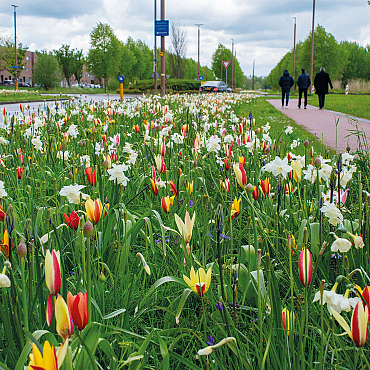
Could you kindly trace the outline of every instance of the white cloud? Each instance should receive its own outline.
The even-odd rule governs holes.
[[[238,59],[245,74],[251,74],[253,58],[256,62],[256,75],[267,75],[285,53],[293,48],[293,16],[297,17],[297,42],[305,39],[311,30],[312,16],[312,0],[258,0],[190,0],[184,1],[166,0],[165,19],[180,21],[187,28],[188,40],[187,56],[197,61],[197,27],[194,23],[205,23],[201,27],[200,60],[202,65],[211,66],[211,57],[220,42],[231,50],[231,38],[234,39]],[[29,46],[30,50],[53,49],[59,48],[63,43],[68,43],[73,48],[83,49],[86,54],[89,47],[89,35],[93,27],[99,22],[108,23],[114,30],[118,38],[124,41],[130,36],[134,39],[141,39],[152,48],[154,43],[153,28],[154,0],[31,0],[17,0],[17,32],[19,41]],[[345,40],[354,41],[364,46],[370,43],[370,8],[365,0],[320,0],[316,5],[315,25],[320,24],[339,41]],[[14,27],[12,1],[2,0],[0,4],[0,33],[13,37]],[[157,0],[158,8],[157,17],[160,18],[160,0]],[[169,36],[166,40],[166,48],[171,44]]]

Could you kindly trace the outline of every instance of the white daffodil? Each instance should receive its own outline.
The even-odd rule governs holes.
[[[0,198],[8,196],[7,195],[7,193],[4,188],[4,182],[0,180]]]
[[[107,170],[107,171],[110,175],[109,181],[113,181],[117,180],[117,183],[126,186],[129,179],[125,176],[124,171],[126,171],[128,168],[129,167],[125,164],[118,165],[116,164],[112,164],[112,168]]]
[[[34,137],[31,141],[32,144],[34,145],[35,149],[40,151],[42,150],[42,146],[43,144],[41,140],[40,141],[40,136],[36,136],[38,137]]]
[[[324,163],[319,171],[319,177],[324,181],[325,181],[329,180],[332,170],[332,166],[328,165],[329,164]]]
[[[213,352],[213,349],[215,349],[227,343],[229,343],[233,341],[236,342],[236,339],[233,337],[228,337],[226,338],[225,338],[218,343],[212,346],[209,346],[205,348],[198,351],[198,355],[200,356],[204,355],[208,355],[207,356]]]
[[[274,160],[263,167],[263,170],[266,171],[270,172],[275,176],[282,175],[282,177],[286,178],[288,173],[294,169],[289,165],[288,164],[288,158],[286,157],[282,160],[280,157],[276,156]]]
[[[62,196],[66,196],[68,198],[69,202],[75,204],[79,204],[81,195],[83,199],[87,199],[87,195],[81,192],[81,189],[85,188],[85,185],[80,185],[76,184],[74,185],[65,186],[60,190],[59,194]]]
[[[339,222],[341,224],[342,224],[343,218],[343,216],[339,210],[334,203],[327,203],[329,204],[324,204],[322,208],[320,209],[325,215],[325,216],[329,218],[329,223],[333,225],[333,226],[337,226]]]
[[[215,152],[220,150],[221,149],[220,142],[221,144],[221,140],[218,136],[214,135],[208,139],[206,143],[206,147],[208,152]]]
[[[183,144],[184,140],[184,137],[178,133],[174,133],[171,137],[172,141],[177,144]]]
[[[291,134],[293,132],[293,128],[291,126],[287,126],[285,130],[285,134]]]
[[[67,132],[70,137],[75,138],[77,137],[78,133],[77,126],[74,124],[72,124],[69,128]]]
[[[331,251],[334,252],[338,252],[345,253],[349,251],[352,245],[352,244],[348,239],[340,238],[337,237],[335,241],[333,243],[331,247]]]

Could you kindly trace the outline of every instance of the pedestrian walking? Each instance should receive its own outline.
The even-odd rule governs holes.
[[[316,74],[314,81],[315,92],[318,96],[319,102],[319,107],[320,111],[324,106],[325,100],[325,95],[328,94],[328,83],[333,90],[333,86],[328,73],[325,72],[325,68],[321,66],[320,71],[320,72]]]
[[[304,94],[304,109],[306,109],[307,105],[307,92],[308,88],[311,84],[311,81],[309,75],[305,73],[305,69],[303,67],[301,70],[302,73],[299,76],[297,82],[297,84],[299,88],[299,96],[298,107],[300,110],[301,104],[302,94]]]
[[[294,84],[294,80],[292,76],[290,76],[288,70],[285,70],[283,74],[280,78],[279,81],[279,85],[282,89],[282,108],[284,108],[284,97],[286,102],[285,104],[285,108],[288,109],[288,108],[290,89]]]

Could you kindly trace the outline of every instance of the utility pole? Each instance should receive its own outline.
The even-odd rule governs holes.
[[[253,63],[252,78],[252,90],[254,90],[254,74],[255,62],[253,59]]]
[[[200,26],[204,24],[194,24],[198,26],[198,80],[199,82],[200,74]]]
[[[154,91],[156,94],[157,90],[157,49],[156,34],[154,29],[154,54],[153,58],[154,64]],[[157,2],[158,1],[154,0],[154,23],[156,22],[157,18]]]
[[[236,88],[236,48],[235,46],[235,50],[234,65],[234,78],[235,76],[234,80],[235,90]]]
[[[231,85],[233,89],[233,69],[234,65],[233,63],[234,47],[234,39],[230,39],[232,40],[232,62],[231,60],[232,66],[232,83]]]
[[[221,81],[223,81],[223,54],[221,54]]]
[[[10,5],[14,7],[14,25],[15,43],[15,66],[14,70],[15,70],[14,76],[15,74],[15,89],[17,92],[18,88],[18,84],[17,69],[18,69],[17,62],[17,44],[16,27],[16,8],[19,6],[14,5]]]
[[[293,58],[293,79],[295,82],[295,60],[296,52],[295,54],[296,48],[296,17],[291,17],[294,18],[294,41]],[[294,84],[292,90],[294,93],[295,87],[295,85]]]
[[[161,36],[161,85],[160,89],[162,98],[165,94],[165,37],[163,36]],[[165,20],[165,0],[161,0],[161,19],[162,21]]]
[[[315,0],[313,0],[313,7],[312,24],[312,28],[311,51],[311,68],[310,72],[311,86],[311,91],[312,93],[313,81],[313,62],[314,44],[314,26],[315,8]]]

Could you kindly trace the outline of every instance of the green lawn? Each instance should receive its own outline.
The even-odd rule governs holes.
[[[15,92],[14,88],[11,88],[7,89],[1,89],[0,92],[0,102],[17,102],[40,101],[54,99],[57,97],[50,95],[41,95],[40,91],[36,90],[31,90],[21,89],[17,92]],[[65,96],[66,99],[69,96]]]

